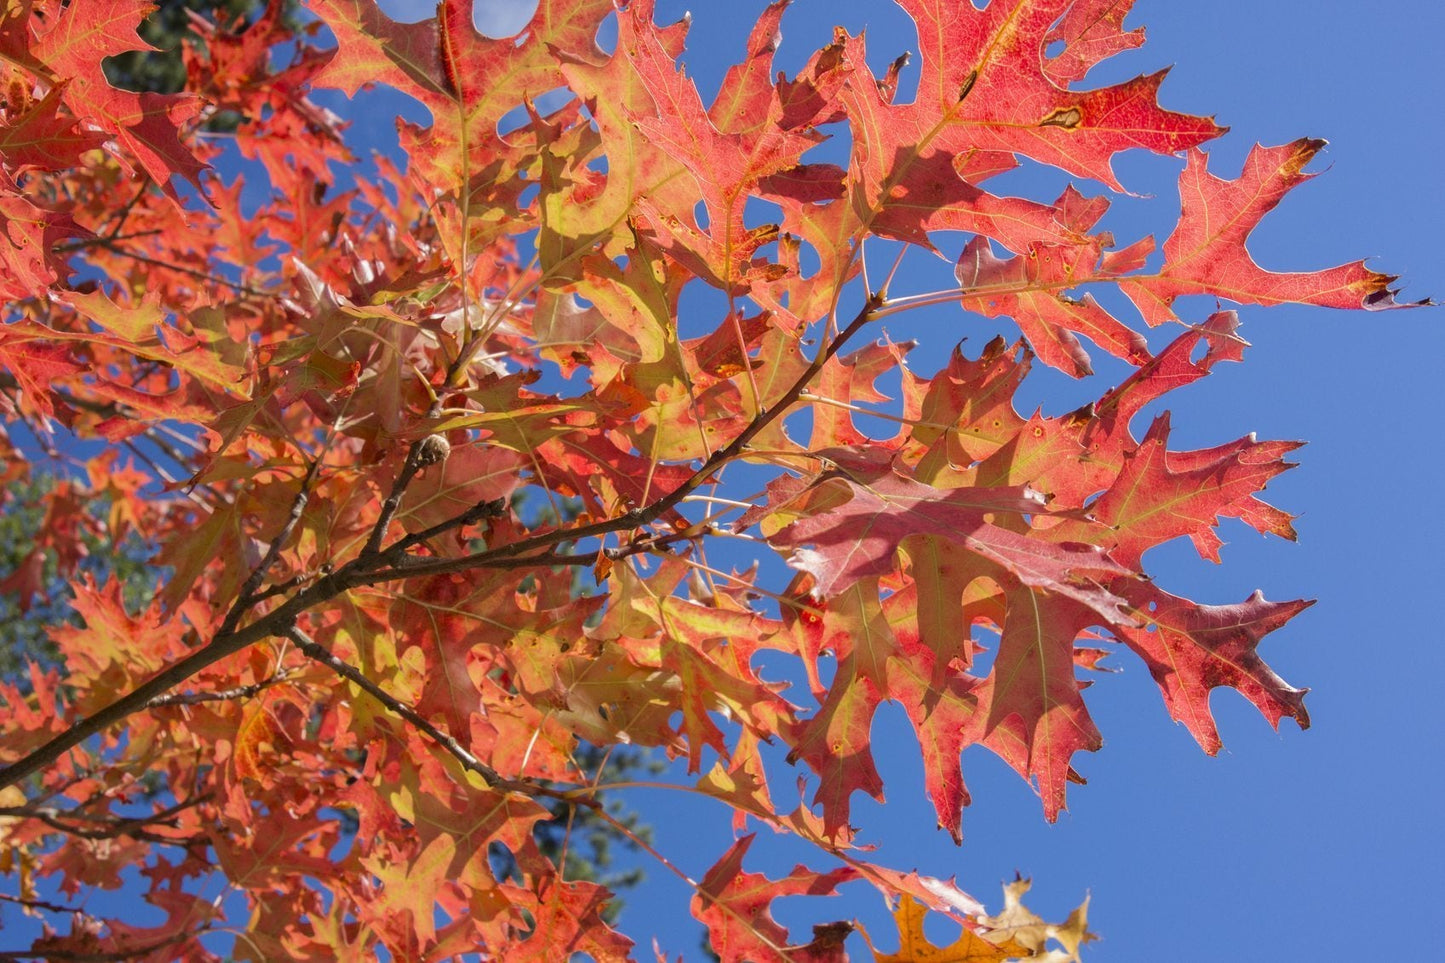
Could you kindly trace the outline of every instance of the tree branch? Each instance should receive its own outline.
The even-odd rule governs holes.
[[[291,636],[298,615],[358,585],[475,568],[503,568],[560,564],[582,564],[584,556],[541,554],[557,544],[635,529],[658,519],[707,482],[718,468],[745,453],[752,439],[787,412],[822,369],[858,331],[871,321],[883,300],[874,293],[847,327],[825,346],[773,407],[760,411],[729,445],[715,452],[682,485],[648,505],[611,518],[572,528],[558,529],[454,559],[423,560],[375,572],[390,557],[378,547],[401,496],[425,458],[440,460],[438,456],[422,454],[423,446],[433,435],[414,444],[386,502],[392,504],[389,515],[385,508],[362,554],[339,570],[321,578],[251,624],[228,632],[219,632],[209,644],[167,668],[110,705],[74,725],[0,772],[0,788],[12,785],[44,769],[70,749],[135,713],[200,671],[268,636]],[[529,784],[529,793],[550,795]]]
[[[126,949],[110,951],[70,951],[55,949],[20,951],[0,951],[0,963],[33,959],[57,961],[74,961],[78,963],[104,963],[144,958],[158,950],[200,936],[199,932],[177,934],[159,941]]]
[[[265,555],[250,573],[220,628],[220,633],[225,634],[233,632],[244,614],[255,603],[258,591],[269,569],[273,566],[302,516],[309,499],[310,489],[317,476],[322,460],[319,456],[310,462],[304,475],[285,522],[281,529],[271,542]]]
[[[7,902],[30,909],[36,909],[58,913],[80,913],[84,911],[79,908],[66,906],[36,899],[28,899],[3,893],[0,893],[0,901]]]
[[[259,682],[219,691],[207,692],[172,693],[154,698],[146,704],[145,709],[178,705],[194,705],[208,702],[250,698],[269,688],[287,681],[293,673],[287,669],[282,669],[270,677]]]
[[[381,545],[408,486],[422,467],[440,461],[444,456],[441,445],[446,444],[437,436],[428,436],[411,443],[401,469],[382,505],[381,511],[360,554],[360,559],[373,563],[382,556]],[[440,444],[432,440],[437,439]]]
[[[823,368],[859,330],[872,320],[882,302],[881,295],[874,294],[849,324],[826,346],[771,408],[760,411],[729,445],[713,453],[696,472],[674,490],[645,507],[608,519],[572,528],[555,530],[457,558],[415,563],[397,571],[397,578],[453,572],[479,567],[497,567],[501,559],[522,556],[567,541],[580,540],[637,528],[655,521],[709,481],[714,472],[733,459],[745,453],[751,440],[788,411]]]
[[[212,797],[207,793],[187,800],[144,817],[117,817],[88,813],[77,810],[61,810],[47,806],[26,806],[0,807],[0,815],[13,818],[28,818],[35,819],[60,832],[86,839],[99,840],[126,836],[150,842],[188,847],[205,841],[203,837],[173,838],[149,831],[145,827],[157,825],[175,826],[174,817],[179,813],[194,807]],[[88,823],[92,828],[75,825],[76,822]]]
[[[330,668],[343,678],[360,688],[406,722],[424,733],[470,770],[481,776],[492,787],[504,790],[517,790],[533,796],[537,787],[508,779],[464,748],[451,736],[428,721],[409,706],[392,696],[370,679],[311,638],[299,628],[291,625],[286,634],[306,656]]]

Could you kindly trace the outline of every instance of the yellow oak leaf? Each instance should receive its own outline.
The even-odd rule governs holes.
[[[903,895],[894,916],[900,935],[900,950],[895,954],[882,955],[873,949],[875,963],[1001,963],[1008,960],[1031,956],[1032,952],[1027,947],[1009,939],[998,944],[965,928],[959,938],[947,947],[940,947],[932,943],[923,932],[923,923],[927,910],[924,905],[909,895]]]

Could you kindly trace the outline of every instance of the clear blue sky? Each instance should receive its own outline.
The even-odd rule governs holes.
[[[1445,919],[1440,820],[1442,723],[1431,682],[1445,674],[1439,587],[1445,523],[1427,504],[1442,472],[1441,310],[1364,314],[1301,308],[1244,308],[1242,334],[1255,344],[1243,365],[1220,366],[1208,380],[1170,397],[1177,445],[1210,446],[1255,430],[1261,437],[1308,440],[1299,469],[1270,484],[1270,501],[1299,515],[1299,544],[1264,539],[1237,524],[1226,528],[1223,566],[1200,561],[1186,545],[1155,551],[1148,561],[1163,587],[1205,602],[1237,602],[1259,587],[1272,599],[1317,597],[1319,604],[1265,642],[1264,655],[1293,684],[1309,686],[1314,728],[1301,734],[1288,720],[1277,735],[1242,698],[1220,690],[1213,702],[1227,749],[1211,760],[1168,718],[1145,669],[1127,653],[1111,660],[1124,671],[1097,681],[1089,702],[1107,742],[1103,752],[1074,759],[1090,783],[1070,792],[1070,812],[1048,826],[1029,787],[980,749],[964,756],[975,804],[964,814],[965,845],[953,848],[921,794],[918,751],[900,710],[886,706],[874,727],[875,752],[889,793],[886,808],[855,796],[856,820],[884,863],[948,878],[996,907],[999,884],[1019,871],[1035,879],[1034,907],[1060,918],[1089,891],[1095,929],[1105,937],[1086,954],[1091,961],[1332,960],[1354,955],[1345,941],[1428,933]],[[1248,147],[1309,136],[1329,139],[1319,178],[1295,192],[1252,238],[1253,255],[1266,268],[1304,270],[1369,256],[1374,268],[1402,275],[1407,298],[1445,297],[1440,51],[1445,12],[1424,0],[1386,0],[1370,5],[1312,0],[1139,1],[1128,23],[1147,26],[1149,42],[1090,75],[1099,84],[1174,64],[1160,100],[1170,109],[1214,115],[1233,131],[1210,148],[1215,171],[1233,177]],[[784,22],[783,66],[792,69],[840,23],[855,31],[864,26],[877,67],[915,45],[906,19],[887,0],[797,0]],[[662,794],[637,794],[663,849],[697,877],[730,841],[722,813]],[[655,866],[621,920],[644,956],[654,934],[668,953],[700,960],[698,926],[687,918],[688,891]],[[697,1],[687,63],[707,99],[741,44],[763,0]],[[1171,228],[1179,160],[1136,155],[1119,165],[1126,187],[1159,198],[1117,200],[1108,225],[1123,239]],[[912,367],[929,374],[961,335],[976,349],[999,327],[943,309],[890,323],[890,335],[923,339]],[[784,923],[859,916],[886,946],[891,932],[876,894],[856,885],[820,917],[794,915],[786,900],[778,905]],[[1097,395],[1120,377],[1112,368],[1086,387],[1044,377],[1029,397],[1056,414]],[[748,868],[777,874],[808,853],[800,846],[763,853],[755,846]],[[918,256],[894,292],[936,288],[937,270]],[[660,0],[659,22],[675,21],[687,5]],[[487,24],[507,26],[512,0]],[[395,0],[392,12],[431,6]]]

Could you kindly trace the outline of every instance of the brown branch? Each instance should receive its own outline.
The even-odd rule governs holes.
[[[0,901],[9,902],[30,909],[36,909],[59,913],[80,913],[84,911],[79,908],[61,905],[42,900],[26,898],[0,893]]]
[[[303,584],[307,579],[302,576],[295,576],[284,581],[275,584],[257,592],[252,600],[254,604],[290,591]]]
[[[110,234],[76,240],[54,245],[54,252],[62,254],[67,254],[86,249],[98,247],[110,247],[116,242],[143,238],[164,233],[162,229],[149,229],[127,234]]]
[[[174,838],[151,832],[144,827],[158,825],[175,826],[174,817],[181,812],[194,807],[211,798],[209,792],[146,816],[138,817],[116,817],[73,810],[60,810],[53,807],[27,806],[0,807],[0,815],[13,818],[30,818],[35,819],[58,831],[81,838],[97,840],[126,836],[150,842],[188,847],[205,841],[204,837]],[[79,827],[75,822],[85,822],[96,828]]]
[[[53,949],[22,951],[0,951],[0,960],[5,962],[35,959],[58,961],[74,961],[78,963],[105,963],[143,958],[163,948],[198,937],[203,931],[191,933],[180,933],[159,941],[126,949],[110,951],[72,951]]]
[[[125,826],[118,824],[102,829],[87,829],[66,822],[42,811],[37,811],[28,816],[42,822],[56,831],[80,838],[91,840],[106,840],[124,836],[143,841],[159,844],[167,844],[187,848],[206,841],[206,837],[202,836],[172,838],[137,827]]]
[[[881,304],[881,296],[874,294],[851,322],[818,355],[772,407],[760,411],[729,445],[713,453],[698,470],[677,488],[641,509],[636,509],[612,518],[572,528],[555,530],[457,558],[415,563],[397,569],[397,578],[462,571],[480,567],[499,567],[500,559],[522,556],[564,542],[589,538],[637,528],[655,521],[709,481],[714,472],[730,461],[746,453],[751,440],[788,411],[823,368],[860,329],[873,319],[874,313]]]
[[[297,493],[292,502],[287,518],[280,531],[271,541],[265,554],[258,564],[253,568],[221,626],[220,633],[225,634],[233,632],[244,614],[256,602],[256,595],[267,573],[278,559],[283,548],[302,517],[309,499],[310,489],[316,478],[321,464],[321,457],[309,462]]]
[[[178,705],[194,705],[209,702],[252,698],[266,689],[287,681],[293,673],[290,669],[282,669],[272,676],[261,681],[228,689],[209,692],[172,693],[157,697],[148,702],[144,708],[153,708]]]
[[[505,557],[493,559],[478,559],[473,556],[454,559],[402,556],[393,567],[371,572],[362,572],[348,579],[353,585],[371,585],[419,576],[482,569],[505,570],[538,567],[566,566],[587,567],[595,565],[599,557],[595,554],[577,554],[544,553],[520,558]]]
[[[576,798],[566,792],[526,779],[510,779],[479,759],[451,736],[418,714],[414,709],[392,696],[358,670],[336,656],[294,625],[286,634],[309,657],[327,666],[348,681],[356,685],[406,722],[424,733],[469,770],[481,776],[491,788],[505,792],[514,792],[533,797],[547,797],[575,806],[579,805],[602,813],[604,805],[594,797]]]
[[[165,694],[200,671],[264,638],[284,634],[300,613],[343,592],[349,587],[343,573],[335,573],[320,579],[256,621],[231,633],[218,633],[210,643],[164,669],[115,702],[73,725],[21,759],[0,771],[0,788],[14,784],[51,764],[67,751],[145,707],[152,700]]]
[[[420,560],[378,572],[376,568],[394,560],[378,548],[385,529],[380,523],[373,531],[376,547],[296,593],[284,603],[245,627],[216,634],[210,643],[163,670],[109,706],[70,726],[67,730],[0,771],[0,788],[12,785],[44,769],[69,750],[134,713],[205,668],[269,636],[291,636],[298,615],[352,588],[364,584],[477,568],[581,563],[582,556],[558,556],[545,551],[561,543],[632,530],[656,520],[710,480],[715,470],[746,452],[752,439],[786,413],[842,346],[874,317],[882,298],[874,293],[851,322],[821,351],[772,408],[761,410],[730,444],[714,453],[687,481],[647,506],[587,525],[558,529],[454,559]],[[408,453],[407,464],[420,462],[423,438]],[[533,794],[551,795],[532,784],[514,784]],[[403,477],[399,475],[392,492],[399,507]],[[423,466],[417,463],[409,475]]]
[[[203,280],[224,286],[240,293],[259,298],[271,298],[275,296],[274,292],[270,292],[245,285],[206,271],[147,256],[113,243],[107,243],[100,246],[116,254],[153,266],[176,271]]]
[[[470,770],[481,776],[492,787],[504,790],[516,790],[532,795],[538,787],[528,783],[522,783],[507,779],[490,766],[478,759],[451,736],[428,721],[409,706],[392,696],[370,679],[311,638],[299,628],[293,626],[285,633],[308,657],[328,667],[378,701],[390,711],[424,733]]]
[[[0,807],[0,816],[17,817],[27,817],[39,812],[45,812],[60,817],[92,822],[121,823],[140,826],[161,823],[174,825],[171,821],[175,815],[208,801],[214,797],[208,791],[146,816],[136,817],[117,817],[86,812],[82,809],[59,810],[52,807],[42,807],[34,805]]]
[[[405,491],[421,468],[438,460],[437,448],[427,443],[435,436],[428,436],[412,443],[409,447],[402,466],[383,504],[379,515],[360,554],[360,558],[369,562],[381,561],[381,545],[399,507]]]
[[[391,555],[423,543],[437,536],[452,530],[471,526],[487,518],[500,517],[506,510],[506,500],[500,499],[480,502],[462,514],[416,533],[406,536],[388,549],[384,554]]]

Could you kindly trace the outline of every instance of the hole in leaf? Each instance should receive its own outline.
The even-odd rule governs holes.
[[[596,41],[599,47],[604,53],[611,55],[616,48],[618,33],[618,21],[616,12],[608,13],[602,21],[597,32]]]
[[[1067,46],[1066,42],[1060,39],[1054,41],[1046,46],[1045,51],[1045,59],[1054,59],[1064,52]]]
[[[519,211],[529,208],[537,197],[540,191],[540,185],[536,183],[532,183],[525,188],[518,197],[517,206]]]
[[[399,23],[415,23],[433,18],[436,13],[436,5],[422,0],[378,0],[377,5],[386,16]]]
[[[511,37],[520,33],[535,15],[539,0],[505,0],[501,2],[494,0],[474,0],[472,11],[473,26],[484,36],[494,39]]]

